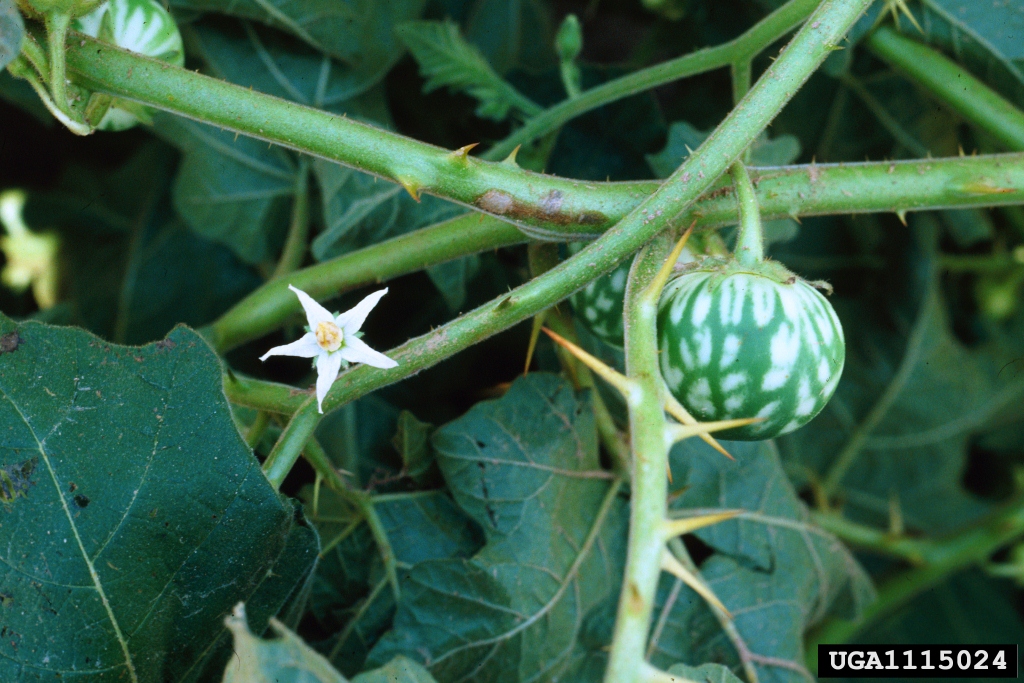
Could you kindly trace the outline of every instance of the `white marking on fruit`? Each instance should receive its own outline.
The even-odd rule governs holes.
[[[675,367],[670,362],[664,361],[662,363],[662,373],[668,385],[672,391],[674,393],[678,391],[684,377],[683,371]]]
[[[679,348],[680,356],[684,366],[688,369],[692,369],[695,367],[694,358],[688,343],[685,339],[680,339],[679,344]]]
[[[820,384],[824,384],[829,380],[830,374],[830,370],[828,360],[825,358],[821,358],[818,365],[817,372],[817,379]]]
[[[738,388],[743,385],[748,381],[748,375],[744,372],[735,372],[725,376],[722,382],[722,387],[723,391],[731,391]]]
[[[714,415],[716,411],[714,406],[710,399],[711,395],[711,389],[707,378],[701,378],[692,384],[687,394],[687,401],[692,408],[709,415]]]
[[[625,271],[619,270],[612,276],[611,285],[614,291],[619,292],[623,292],[625,288],[626,275],[627,275]]]
[[[609,297],[602,293],[600,297],[595,301],[595,305],[598,309],[606,312],[611,311],[614,306],[615,302]]]
[[[712,353],[712,337],[711,330],[707,329],[700,329],[693,336],[694,341],[698,344],[697,355],[698,364],[702,367],[709,365],[711,361]]]
[[[723,350],[720,362],[720,368],[724,369],[736,361],[741,344],[740,338],[736,335],[731,334],[727,335],[723,343]]]
[[[762,328],[770,322],[774,318],[776,294],[773,287],[767,286],[758,283],[751,286],[751,295],[753,311],[753,318],[758,327]]]
[[[787,370],[779,368],[773,368],[765,374],[761,387],[762,391],[771,391],[780,388],[786,384],[790,376]]]
[[[712,297],[705,291],[701,291],[697,296],[694,305],[692,317],[692,325],[701,327],[706,319],[712,304]]]
[[[812,414],[816,404],[816,399],[811,394],[809,379],[804,375],[800,380],[798,388],[798,396],[799,402],[795,414],[800,417],[804,417]]]
[[[723,403],[729,417],[734,414],[742,407],[745,398],[742,394],[736,394],[728,397]]]
[[[746,278],[741,279],[734,277],[732,281],[735,296],[732,303],[732,308],[729,322],[733,325],[739,325],[742,319],[742,315],[744,304],[746,297],[747,285]]]
[[[782,322],[770,342],[770,350],[773,369],[779,369],[790,372],[797,361],[800,349],[800,341],[796,332],[788,322]]]

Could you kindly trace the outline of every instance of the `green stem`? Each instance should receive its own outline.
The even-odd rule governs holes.
[[[279,278],[289,274],[301,266],[306,254],[309,225],[309,159],[305,156],[300,156],[296,176],[296,184],[289,230],[279,261],[272,277]]]
[[[482,157],[491,160],[503,160],[516,146],[525,145],[559,128],[576,117],[605,105],[661,86],[671,82],[747,60],[794,29],[818,6],[818,0],[791,0],[787,4],[774,11],[737,38],[726,43],[694,52],[629,74],[590,89],[573,98],[559,103],[527,121],[523,126],[488,150]]]
[[[1024,154],[999,155],[890,162],[814,165],[749,170],[757,184],[757,202],[764,220],[796,216],[989,206],[1024,203]],[[253,292],[204,331],[218,350],[223,352],[275,330],[300,311],[296,298],[286,287],[290,283],[322,300],[363,285],[380,282],[464,255],[519,243],[526,239],[517,229],[495,218],[468,214],[292,273],[287,280],[272,280]],[[727,179],[721,180],[678,219],[685,226],[696,220],[698,229],[735,224],[739,205]],[[623,200],[609,201],[611,217],[622,217],[660,186],[655,182],[615,184],[628,189]],[[594,228],[584,228],[588,235]]]
[[[943,254],[938,257],[938,264],[940,268],[948,272],[961,273],[1003,273],[1024,266],[1024,261],[1019,260],[1015,255],[1007,254],[972,255],[950,254]]]
[[[325,400],[325,411],[333,409],[349,401],[418,372],[553,305],[584,286],[587,282],[611,271],[619,262],[669,225],[677,225],[692,203],[703,194],[769,123],[837,43],[872,0],[827,0],[811,22],[805,25],[791,43],[737,107],[661,188],[601,237],[565,262],[507,294],[387,353],[399,363],[395,369],[383,370],[361,365],[342,373]]]
[[[760,212],[754,187],[745,165],[741,162],[736,162],[731,169],[731,174],[734,181],[738,200],[739,225],[735,251],[735,256],[738,262],[746,266],[753,266],[763,261],[764,257],[763,234]]]
[[[340,475],[316,438],[310,437],[306,442],[303,452],[307,460],[315,470],[333,490],[354,507],[366,522],[380,554],[385,568],[385,573],[396,601],[400,598],[400,592],[397,573],[397,560],[382,521],[374,506],[374,499],[369,493],[351,488]]]
[[[973,124],[991,134],[1009,149],[1017,151],[1024,150],[1024,113],[961,66],[938,51],[901,34],[889,26],[882,26],[867,37],[864,44],[878,57],[926,89],[935,97]]]
[[[258,444],[262,438],[270,424],[271,414],[267,411],[259,411],[245,436],[245,440],[250,449],[254,449]]]
[[[663,526],[667,511],[668,448],[666,444],[663,385],[658,364],[656,318],[660,284],[654,287],[656,276],[671,249],[671,242],[667,235],[655,240],[638,254],[630,271],[625,299],[625,358],[630,387],[626,400],[629,413],[632,466],[630,519],[625,572],[605,679],[606,683],[631,683],[640,680],[639,664],[645,660],[646,646],[665,542]]]
[[[281,485],[302,453],[319,423],[321,416],[318,412],[316,396],[309,396],[296,411],[282,433],[263,465],[263,470],[275,490],[279,490]]]
[[[465,255],[520,243],[527,238],[515,228],[497,219],[473,213],[469,213],[438,224],[379,243],[325,262],[292,272],[286,277],[271,280],[243,299],[203,331],[219,351],[224,352],[250,340],[258,338],[279,327],[302,310],[295,297],[287,288],[290,283],[319,301],[365,285],[381,282]]]
[[[846,543],[859,549],[903,559],[913,564],[919,565],[923,563],[934,542],[893,534],[887,531],[850,521],[839,514],[811,511],[812,519],[816,525],[836,536]]]
[[[744,59],[740,59],[732,63],[731,68],[733,99],[734,104],[739,102],[742,98],[749,91],[752,81],[752,61],[749,57]]]
[[[68,96],[66,68],[66,45],[71,19],[69,14],[61,12],[54,12],[46,15],[45,20],[49,52],[49,83],[53,101],[57,108],[70,116],[70,108]]]
[[[868,627],[894,612],[925,591],[941,583],[952,574],[985,561],[996,550],[1024,536],[1024,497],[1017,498],[974,526],[947,538],[918,542],[922,565],[897,574],[879,586],[877,599],[865,608],[860,618],[854,621],[831,619],[814,631],[808,638],[807,651],[809,668],[815,672],[817,667],[817,643],[848,643]],[[843,530],[851,528],[849,524],[835,524],[832,519],[833,530],[839,530],[841,538]]]

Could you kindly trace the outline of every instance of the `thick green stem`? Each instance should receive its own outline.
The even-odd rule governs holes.
[[[288,234],[279,260],[273,275],[275,279],[289,274],[301,266],[306,254],[309,226],[309,189],[308,185],[309,171],[309,161],[307,157],[300,156],[298,163],[295,192]]]
[[[764,260],[763,232],[759,207],[754,187],[745,165],[741,161],[732,165],[731,174],[734,181],[738,200],[739,225],[735,251],[735,256],[738,262],[746,266],[752,266]]]
[[[625,397],[629,413],[632,461],[630,521],[625,572],[605,679],[606,683],[631,683],[640,680],[641,667],[647,648],[647,639],[665,544],[663,526],[667,510],[668,447],[665,436],[664,391],[657,359],[658,354],[656,326],[657,305],[662,283],[655,283],[656,277],[671,249],[671,242],[667,235],[654,241],[638,254],[630,271],[624,306],[626,368],[631,387]]]
[[[958,64],[934,49],[901,34],[888,25],[875,30],[864,43],[874,54],[922,86],[943,103],[972,123],[995,137],[1010,150],[1024,150],[1024,113]]]
[[[302,312],[295,295],[288,290],[289,283],[306,292],[316,299],[322,300],[362,286],[381,282],[465,255],[520,243],[527,238],[514,227],[491,217],[470,213],[291,273],[268,282],[239,302],[203,331],[219,351],[227,351],[247,341],[258,338],[282,325],[292,316]]]
[[[572,294],[593,279],[609,272],[621,261],[669,225],[678,225],[692,204],[731,165],[782,108],[838,42],[872,0],[828,0],[804,27],[737,107],[656,193],[652,194],[610,230],[567,261],[513,291],[387,353],[400,365],[387,371],[360,365],[342,374],[324,401],[325,410],[330,410],[367,393],[410,376],[533,315]]]
[[[261,410],[257,414],[245,437],[246,442],[250,449],[254,449],[259,443],[269,426],[271,417],[270,412]]]
[[[54,12],[46,16],[47,37],[49,50],[49,83],[53,101],[57,108],[66,114],[70,116],[70,107],[68,95],[66,69],[66,44],[71,18],[69,14],[62,12]]]
[[[840,213],[884,212],[1024,203],[1024,154],[1001,155],[892,162],[793,166],[749,170],[757,184],[757,200],[763,220]],[[270,281],[237,304],[205,331],[218,350],[225,351],[275,330],[301,309],[287,285],[291,283],[321,300],[357,287],[384,281],[431,265],[473,253],[516,244],[527,239],[517,229],[495,218],[469,214],[294,272],[286,279]],[[679,223],[688,225],[696,219],[698,229],[735,224],[738,206],[733,188],[724,178],[680,216]],[[656,182],[617,184],[629,188],[626,200],[614,202],[612,216],[623,216],[659,187]]]
[[[976,525],[947,538],[918,542],[916,550],[919,554],[920,566],[898,573],[880,585],[877,599],[866,608],[857,621],[830,619],[811,634],[808,640],[807,651],[809,668],[815,672],[817,667],[817,643],[847,643],[866,628],[892,613],[925,591],[937,585],[954,573],[987,560],[991,554],[1000,548],[1024,536],[1024,499],[1020,496]],[[826,519],[825,527],[842,537],[851,528],[849,524]],[[849,540],[857,544],[868,539],[861,528]],[[884,546],[869,542],[866,546],[884,550]]]
[[[663,63],[639,70],[581,93],[577,96],[555,105],[529,120],[523,126],[488,150],[482,157],[491,160],[504,159],[516,146],[525,145],[561,127],[569,121],[587,112],[605,105],[677,80],[749,60],[764,48],[778,40],[798,26],[817,6],[819,0],[791,0],[737,38],[726,43],[697,51]]]
[[[263,465],[263,471],[275,489],[279,490],[281,485],[302,453],[313,434],[322,416],[318,412],[316,396],[309,396],[293,415]]]

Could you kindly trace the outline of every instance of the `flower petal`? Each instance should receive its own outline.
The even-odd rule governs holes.
[[[342,361],[342,356],[337,352],[333,353],[326,353],[319,355],[316,362],[318,375],[316,385],[316,391],[319,413],[323,413],[322,406],[322,402],[331,387],[337,378],[339,373]]]
[[[338,326],[342,328],[346,336],[352,335],[360,329],[369,313],[377,304],[382,297],[388,292],[388,288],[384,288],[367,296],[363,299],[353,308],[340,314],[335,321]]]
[[[304,310],[310,330],[315,331],[319,322],[329,321],[334,322],[334,317],[331,313],[303,291],[289,284],[289,289],[297,295]]]
[[[291,343],[273,348],[260,357],[260,361],[264,361],[271,356],[282,355],[309,358],[315,357],[322,350],[318,344],[313,333],[308,333],[299,339]]]
[[[398,363],[384,355],[371,348],[361,340],[352,336],[346,336],[345,341],[345,345],[336,353],[341,354],[344,359],[350,362],[357,362],[366,364],[375,367],[385,369],[396,367]]]

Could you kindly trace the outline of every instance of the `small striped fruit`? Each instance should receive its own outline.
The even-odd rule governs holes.
[[[745,266],[733,260],[706,259],[701,265],[671,281],[663,290],[658,316],[661,371],[671,392],[694,416],[703,421],[750,417],[764,418],[761,422],[719,433],[722,439],[745,440],[769,439],[793,431],[810,421],[826,404],[836,389],[845,362],[845,345],[842,327],[831,305],[814,287],[785,270],[781,265],[770,261]]]
[[[628,258],[609,274],[591,281],[585,288],[570,296],[570,302],[576,315],[581,319],[586,328],[601,340],[621,349],[624,344],[623,314],[625,291],[629,271],[632,264],[632,258]],[[694,235],[676,262],[682,264],[693,262],[696,254],[719,253],[725,251],[720,239],[714,232],[702,235]],[[580,247],[571,245],[570,252],[578,251]]]
[[[171,14],[157,0],[110,0],[90,13],[75,20],[72,25],[73,29],[130,51],[180,66],[184,66],[184,48],[179,30]],[[146,117],[145,110],[131,103],[120,103],[115,100],[114,105],[109,108],[96,127],[100,130],[111,131],[121,131],[135,126],[139,121],[137,114]],[[135,108],[134,113],[117,105]]]

